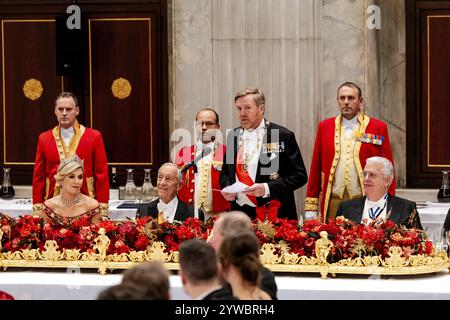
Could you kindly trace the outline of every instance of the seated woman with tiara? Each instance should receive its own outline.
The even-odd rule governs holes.
[[[94,224],[99,223],[102,219],[98,201],[81,193],[81,188],[83,183],[84,165],[84,161],[80,159],[77,154],[61,161],[55,176],[56,183],[60,189],[59,195],[45,201],[42,210],[44,217],[53,224],[68,225],[83,217],[87,217]]]

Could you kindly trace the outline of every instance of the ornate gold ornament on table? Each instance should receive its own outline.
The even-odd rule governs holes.
[[[260,258],[262,263],[273,272],[286,272],[299,273],[303,272],[318,273],[325,279],[328,274],[368,274],[391,275],[409,275],[439,272],[450,267],[448,255],[443,251],[434,250],[430,256],[420,255],[413,255],[407,258],[402,255],[401,247],[391,247],[387,257],[383,259],[379,256],[368,256],[360,258],[339,260],[335,263],[328,263],[326,260],[331,248],[326,232],[322,231],[321,236],[322,244],[317,247],[316,255],[320,258],[301,256],[289,252],[288,244],[275,245],[270,243],[262,245]],[[29,249],[13,252],[5,252],[0,254],[0,265],[5,271],[8,267],[65,268],[71,267],[88,268],[96,268],[100,274],[105,274],[107,270],[128,269],[144,261],[159,261],[165,263],[166,268],[170,270],[179,270],[178,257],[178,252],[167,253],[163,242],[155,241],[144,251],[133,251],[128,254],[124,253],[120,254],[106,255],[106,251],[110,241],[101,228],[95,242],[95,252],[82,252],[78,249],[60,251],[55,240],[47,240],[42,252],[36,249]],[[275,254],[278,248],[281,254]]]
[[[367,274],[390,275],[408,275],[432,273],[438,272],[450,268],[450,262],[446,252],[434,249],[430,256],[420,255],[412,255],[407,258],[403,256],[401,247],[396,246],[389,248],[389,256],[384,259],[380,256],[367,256],[362,258],[346,259],[342,259],[335,263],[328,263],[324,258],[328,256],[330,250],[330,246],[322,246],[318,247],[316,253],[320,258],[314,257],[308,257],[290,253],[287,245],[280,248],[281,255],[275,254],[276,249],[273,244],[263,244],[261,251],[261,261],[266,267],[275,272],[303,272],[314,273],[319,272],[324,280],[330,273],[334,278],[335,274]],[[324,239],[328,240],[326,232],[322,230],[325,234]]]

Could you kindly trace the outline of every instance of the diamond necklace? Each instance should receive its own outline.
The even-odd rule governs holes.
[[[81,195],[79,194],[74,198],[70,200],[64,199],[61,193],[61,200],[64,206],[69,207],[71,207],[79,203],[81,199]]]

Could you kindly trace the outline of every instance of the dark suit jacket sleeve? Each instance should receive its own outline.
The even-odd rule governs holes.
[[[143,203],[139,204],[136,215],[136,218],[149,216],[155,218],[157,218],[157,204],[159,201],[159,199],[156,199],[149,203]],[[156,213],[156,217],[155,215]]]
[[[235,132],[234,130],[228,134],[227,141],[226,149],[223,160],[222,170],[219,177],[219,182],[222,189],[234,183],[234,178],[232,178],[233,172],[232,168],[235,164],[234,163],[236,155],[234,154]]]
[[[290,173],[286,175],[282,175],[276,180],[268,182],[271,197],[278,197],[286,191],[293,191],[305,185],[307,181],[307,172],[302,157],[301,153],[293,132],[288,131],[286,140],[285,153],[286,161],[281,161],[280,166],[286,165],[286,168],[282,168],[284,172]]]
[[[148,216],[148,207],[147,205],[139,204],[136,214],[136,218],[138,218]]]
[[[194,207],[190,205],[187,205],[188,210],[187,211],[186,215],[186,219],[192,217],[196,216],[194,214]]]
[[[412,201],[404,200],[408,202],[407,203],[406,205],[399,224],[403,225],[408,228],[416,228],[422,230],[423,230],[420,219],[417,209],[416,203]]]
[[[450,208],[447,213],[447,214],[444,224],[443,228],[448,231],[449,229],[450,231]]]
[[[270,295],[273,300],[277,300],[277,285],[276,283],[274,274],[268,269],[264,267],[263,267],[261,271],[261,289],[263,290]]]
[[[344,216],[343,202],[342,201],[339,205],[339,206],[337,210],[336,217],[340,216]]]

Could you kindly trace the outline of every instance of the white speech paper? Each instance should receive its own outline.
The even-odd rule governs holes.
[[[222,189],[222,192],[227,193],[240,193],[246,190],[249,186],[239,181],[238,181],[231,185],[226,187]]]

